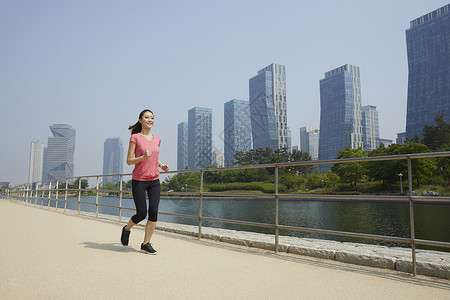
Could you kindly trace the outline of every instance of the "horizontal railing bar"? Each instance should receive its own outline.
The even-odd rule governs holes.
[[[177,214],[168,213],[162,212],[158,212],[158,214],[160,214],[169,216],[173,216],[186,218],[193,219],[198,219],[198,216],[185,215]]]
[[[234,224],[243,225],[253,226],[260,227],[276,229],[275,225],[271,224],[262,223],[246,221],[242,221],[225,219],[216,218],[206,217],[202,217],[201,220],[213,221],[218,222]]]
[[[406,243],[411,243],[411,239],[398,237],[393,237],[380,235],[366,234],[362,233],[358,233],[339,231],[321,229],[317,229],[291,226],[279,225],[278,229],[290,230],[306,232],[324,234],[341,236],[352,237],[380,240],[399,242]]]
[[[430,246],[443,247],[450,248],[450,243],[448,242],[434,241],[426,240],[416,239],[414,240],[416,244],[426,245]]]

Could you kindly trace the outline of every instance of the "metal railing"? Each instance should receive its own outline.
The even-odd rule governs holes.
[[[410,244],[412,253],[413,275],[416,276],[416,245],[421,245],[450,248],[450,242],[415,239],[414,216],[414,202],[418,201],[432,204],[441,203],[450,203],[450,197],[420,196],[413,195],[412,176],[412,160],[422,158],[429,158],[450,157],[450,152],[438,152],[434,153],[427,153],[355,158],[300,162],[280,163],[259,165],[241,166],[222,168],[212,168],[193,170],[169,171],[161,174],[194,173],[200,173],[200,187],[198,192],[172,192],[162,191],[161,195],[197,196],[199,199],[198,216],[177,214],[165,212],[158,212],[162,215],[198,220],[198,238],[202,239],[202,221],[218,222],[274,229],[274,244],[275,252],[279,252],[279,230],[287,230],[338,236],[396,242]],[[285,194],[279,193],[279,169],[283,167],[305,166],[376,161],[391,161],[394,160],[406,160],[408,171],[408,195],[404,196],[374,195],[341,195],[307,194]],[[410,238],[370,234],[292,226],[279,224],[279,201],[286,198],[303,200],[326,201],[335,200],[351,202],[356,201],[384,201],[407,202],[409,206]],[[78,204],[78,214],[81,214],[81,204],[96,205],[95,215],[98,219],[98,207],[103,206],[119,209],[119,222],[122,222],[122,210],[135,210],[122,206],[123,195],[131,195],[131,190],[123,188],[123,177],[132,174],[119,174],[117,175],[100,175],[76,177],[50,181],[44,181],[33,184],[25,184],[17,186],[9,191],[12,198],[31,204],[37,205],[38,197],[41,201],[40,206],[43,207],[43,200],[46,199],[48,208],[50,208],[50,202],[55,200],[55,208],[58,209],[58,201],[64,201],[64,213],[66,211],[68,202],[74,202]],[[274,199],[275,205],[275,220],[274,224],[207,217],[203,216],[203,198],[209,196],[220,196],[265,198],[270,197]],[[208,192],[204,192],[204,172],[246,169],[259,169],[261,168],[274,168],[275,189],[274,193],[257,194]],[[99,180],[103,177],[111,177],[119,175],[119,190],[100,189]],[[99,203],[98,198],[101,193],[119,193],[119,206],[111,206]],[[82,189],[82,179],[96,178],[96,190]],[[95,192],[96,200],[95,204],[81,201],[82,192]],[[78,193],[78,201],[68,200],[68,193]],[[78,188],[69,188],[69,182],[78,179]],[[60,188],[60,182],[65,183],[65,188]],[[59,198],[62,192],[65,200]]]

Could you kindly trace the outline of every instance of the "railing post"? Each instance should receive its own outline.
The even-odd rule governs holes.
[[[29,203],[31,206],[31,202],[33,197],[33,183],[31,183],[30,186],[30,192],[29,199]]]
[[[123,175],[120,175],[119,192],[119,222],[123,222],[121,221],[122,217],[122,209],[123,191]]]
[[[99,176],[97,176],[96,187],[96,219],[98,219],[98,210],[99,202],[98,204],[99,190]]]
[[[26,202],[25,200],[26,204],[28,204],[29,194],[29,185],[31,184],[27,184],[26,187]]]
[[[49,181],[48,197],[48,201],[47,205],[48,203],[47,207],[49,210],[50,206],[51,193],[52,183],[51,185],[52,181]]]
[[[39,181],[37,182],[36,183],[34,195],[34,201],[35,199],[34,205],[36,206],[38,192],[39,190],[39,184],[40,182]]]
[[[66,177],[65,188],[65,196],[64,200],[65,198],[64,203],[64,213],[66,213],[67,206],[67,202],[68,188],[68,180]]]
[[[199,203],[198,222],[198,239],[201,239],[202,235],[202,209],[203,191],[203,184],[204,172],[205,171],[201,170],[200,177],[200,192]]]
[[[275,166],[275,253],[278,253],[279,243],[279,231],[278,227],[279,223],[279,201],[278,196],[279,176],[279,167],[277,166]]]
[[[45,182],[43,182],[43,184],[41,196],[41,201],[40,205],[42,209],[43,207],[43,202],[45,191]]]
[[[57,212],[58,208],[58,203],[59,187],[59,179],[57,179],[56,184],[56,198],[55,209]]]
[[[80,215],[81,207],[81,177],[78,177],[79,182],[78,191],[78,215]]]
[[[411,244],[412,256],[413,272],[413,276],[416,276],[417,272],[416,267],[416,263],[415,242],[415,237],[414,222],[414,218],[413,201],[412,194],[413,190],[412,185],[412,167],[411,158],[408,156],[407,160],[408,164],[408,170],[409,192],[409,200],[410,216]]]

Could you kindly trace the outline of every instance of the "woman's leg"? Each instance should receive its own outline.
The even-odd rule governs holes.
[[[156,227],[157,222],[153,222],[149,220],[148,220],[145,227],[145,233],[144,240],[143,244],[145,244],[149,243],[154,232]]]
[[[147,214],[147,209],[145,195],[146,197],[146,182],[137,181],[132,179],[132,185],[133,199],[135,203],[136,210],[136,214],[131,217],[126,226],[123,227],[121,237],[121,243],[125,246],[127,246],[129,242],[130,230],[134,226],[145,218]]]
[[[132,227],[136,225],[132,220],[131,218],[130,218],[126,226],[125,225],[125,230],[130,231]]]
[[[148,220],[145,229],[144,244],[149,243],[154,232],[156,227],[157,221],[159,204],[160,200],[160,184],[159,180],[152,182],[147,190],[149,201]]]
[[[132,216],[130,220],[127,225],[127,230],[137,224],[141,221],[144,220],[147,215],[147,205],[146,200],[147,182],[142,181],[132,180],[132,189],[133,199],[135,204],[136,210],[136,214]]]

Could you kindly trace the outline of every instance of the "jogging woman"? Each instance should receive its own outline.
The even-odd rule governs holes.
[[[131,131],[131,135],[127,157],[127,165],[135,165],[132,175],[132,192],[136,210],[136,214],[131,217],[126,226],[122,228],[121,242],[124,246],[128,246],[131,228],[146,218],[148,211],[148,220],[145,227],[144,241],[141,245],[141,252],[152,254],[156,254],[156,250],[152,246],[150,242],[156,226],[160,199],[160,192],[159,171],[158,167],[165,171],[169,171],[169,166],[163,164],[158,160],[159,148],[161,141],[159,137],[152,134],[151,130],[154,124],[154,115],[152,111],[145,109],[139,115],[139,120],[133,125],[128,127]],[[149,204],[147,209],[146,194],[148,195]]]

